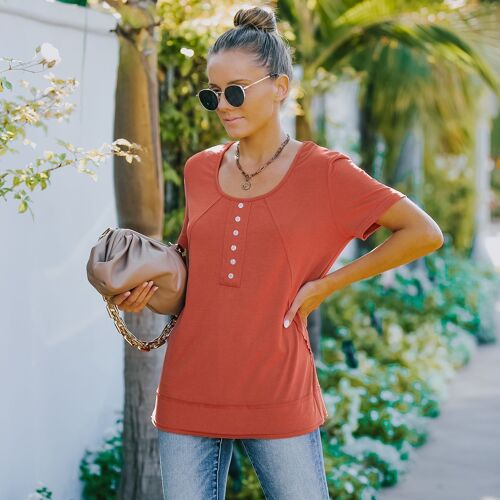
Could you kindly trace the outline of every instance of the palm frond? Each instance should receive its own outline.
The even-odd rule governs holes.
[[[438,25],[428,25],[422,24],[406,25],[393,22],[381,22],[364,28],[354,27],[343,27],[340,34],[331,45],[322,51],[313,63],[315,68],[324,67],[333,68],[339,66],[342,61],[371,45],[375,46],[380,40],[393,42],[396,46],[399,42],[408,47],[448,61],[456,64],[465,70],[477,72],[492,89],[495,93],[500,94],[498,77],[494,73],[478,51],[474,50],[467,41],[446,28]]]

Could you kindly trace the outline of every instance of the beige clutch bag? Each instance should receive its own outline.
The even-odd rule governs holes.
[[[159,347],[165,343],[184,305],[188,263],[187,252],[179,244],[164,243],[127,228],[107,228],[98,239],[97,243],[92,247],[86,268],[88,280],[104,298],[109,315],[113,320],[118,331],[130,345],[145,351]],[[118,307],[110,301],[113,296],[132,289],[146,281],[153,281],[158,288],[146,306],[158,314],[172,315],[171,319],[158,338],[149,342],[141,341],[129,331],[120,316]]]

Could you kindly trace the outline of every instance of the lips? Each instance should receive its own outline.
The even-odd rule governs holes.
[[[235,121],[243,117],[234,117],[236,118],[232,118],[224,119],[224,121],[230,123]]]

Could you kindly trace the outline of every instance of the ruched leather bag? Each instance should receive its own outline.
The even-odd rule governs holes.
[[[98,239],[97,243],[92,247],[86,268],[89,282],[103,296],[108,313],[113,320],[118,331],[130,345],[144,351],[159,347],[165,343],[184,305],[187,280],[188,259],[186,250],[176,243],[164,243],[127,228],[107,228]],[[173,316],[160,335],[155,340],[147,342],[140,340],[130,332],[120,316],[118,307],[111,301],[113,296],[135,288],[147,281],[153,281],[158,288],[147,303],[147,307],[155,313]]]

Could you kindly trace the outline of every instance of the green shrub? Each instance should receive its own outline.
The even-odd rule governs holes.
[[[39,486],[35,491],[35,493],[30,493],[32,494],[28,495],[27,500],[39,500],[52,499],[52,495],[53,493],[45,486]]]
[[[389,273],[358,282],[332,295],[322,305],[323,330],[321,359],[315,362],[329,416],[321,430],[326,434],[325,462],[330,493],[336,499],[372,499],[380,488],[397,482],[413,449],[426,443],[428,423],[440,414],[440,401],[448,397],[448,383],[462,366],[468,363],[479,342],[494,341],[493,331],[480,308],[481,300],[490,303],[496,298],[497,278],[489,268],[473,264],[448,248],[441,253],[430,254],[426,260],[426,272],[421,266],[411,270],[406,267],[394,269]]]
[[[86,450],[83,458],[80,464],[80,479],[83,483],[83,487],[82,496],[84,500],[115,500],[118,489],[120,479],[122,464],[122,433],[123,419],[121,417],[116,420],[116,426],[110,432],[110,436],[106,438],[101,448],[92,451]]]

